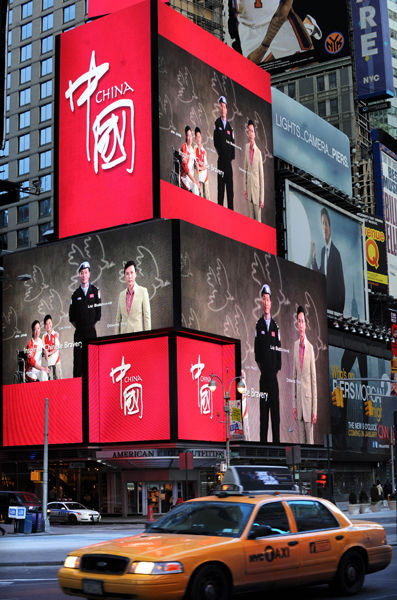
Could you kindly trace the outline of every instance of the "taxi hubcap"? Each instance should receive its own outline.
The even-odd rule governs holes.
[[[356,569],[354,565],[349,565],[346,572],[346,576],[349,583],[353,583],[356,579],[357,575]]]
[[[207,582],[204,587],[204,596],[205,600],[217,600],[217,596],[218,597],[215,585],[211,582]]]

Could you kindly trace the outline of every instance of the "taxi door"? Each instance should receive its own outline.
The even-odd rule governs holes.
[[[339,522],[326,505],[317,500],[303,500],[288,500],[287,505],[291,510],[296,523],[301,553],[301,584],[321,580],[321,576],[328,577],[335,573],[339,559],[344,550],[345,542],[345,537]]]
[[[272,501],[262,505],[258,509],[249,533],[245,542],[244,552],[246,583],[269,583],[281,581],[299,583],[300,548],[296,534],[291,534],[289,521],[283,503],[279,501]],[[249,539],[251,535],[256,536],[255,531],[262,536]]]

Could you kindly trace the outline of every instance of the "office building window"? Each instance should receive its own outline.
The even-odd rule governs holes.
[[[17,233],[17,247],[19,248],[28,246],[29,242],[29,231],[28,227],[23,229],[19,229]]]
[[[32,57],[32,45],[30,44],[23,46],[20,49],[20,62],[23,62],[31,59]]]
[[[7,66],[8,68],[11,67],[11,52],[8,52],[7,55]]]
[[[323,75],[317,77],[317,91],[320,92],[325,90],[325,79]]]
[[[0,234],[0,249],[3,250],[7,250],[8,242],[7,237],[7,233],[4,233]]]
[[[324,101],[319,101],[318,104],[318,115],[322,117],[325,117],[326,115],[326,102]]]
[[[45,128],[40,130],[40,145],[42,146],[52,142],[52,131],[51,127],[47,127]]]
[[[10,130],[10,120],[8,116],[5,121],[5,133],[8,134],[9,134]]]
[[[52,73],[52,66],[53,62],[52,57],[49,58],[42,61],[41,62],[41,75],[42,77],[48,75]]]
[[[51,13],[42,17],[42,31],[44,32],[49,30],[53,28],[53,13]]]
[[[26,134],[24,135],[19,137],[18,144],[18,146],[19,152],[23,152],[29,150],[30,148],[30,134]]]
[[[0,211],[0,227],[7,227],[8,225],[8,209],[5,209]]]
[[[40,169],[44,169],[50,167],[51,167],[51,151],[49,150],[50,151],[43,152],[39,154],[40,160]]]
[[[31,66],[26,66],[28,67],[21,68],[20,71],[20,84],[23,84],[28,82],[31,81]]]
[[[46,104],[40,107],[40,121],[43,122],[51,119],[52,117],[52,104]]]
[[[0,166],[0,180],[4,180],[8,179],[9,175],[9,167],[8,163],[5,163]]]
[[[41,99],[47,98],[48,97],[52,95],[52,80],[49,80],[41,84],[40,89],[40,95]]]
[[[69,6],[64,8],[64,21],[62,22],[66,23],[71,21],[75,19],[75,5],[73,4]]]
[[[54,0],[43,0],[42,5],[42,9],[45,10],[49,8],[53,7],[54,2],[52,1]]]
[[[6,83],[6,89],[10,89],[11,83],[11,74],[7,74]]]
[[[18,224],[23,223],[25,223],[29,221],[29,204],[25,204],[17,207],[17,218]]]
[[[21,106],[25,106],[25,105],[30,103],[31,99],[31,92],[30,88],[26,88],[28,89],[21,90],[19,93],[19,105]]]
[[[10,27],[12,25],[13,11],[11,8],[9,11],[9,16],[8,23]]]
[[[46,238],[45,234],[51,230],[52,232],[52,227],[51,222],[46,222],[48,223],[40,224],[39,227],[39,241],[42,242],[46,240]]]
[[[6,98],[6,105],[5,107],[7,113],[10,109],[10,96],[7,95]]]
[[[46,198],[39,201],[39,217],[42,218],[47,217],[51,215],[51,200],[50,198]]]
[[[26,111],[19,114],[19,128],[22,129],[30,126],[30,111]]]
[[[296,94],[296,83],[294,82],[292,82],[288,84],[288,96],[292,98],[295,98]]]
[[[2,150],[0,147],[0,157],[7,157],[9,154],[9,142],[8,140],[4,142],[4,147]]]
[[[9,30],[8,35],[8,46],[9,48],[12,44],[12,30]]]
[[[32,16],[33,2],[34,1],[30,1],[23,4],[22,5],[22,19],[28,18],[28,17]]]
[[[44,54],[53,50],[53,36],[51,35],[41,39],[41,53]]]
[[[42,192],[46,192],[51,191],[51,175],[49,174],[45,175],[44,174],[41,178],[41,186]]]
[[[329,89],[335,89],[337,86],[337,79],[336,72],[332,72],[328,74]]]
[[[21,26],[21,39],[22,41],[27,39],[31,37],[32,35],[32,22],[29,22]]]
[[[338,98],[331,98],[330,101],[330,114],[333,115],[338,114],[339,110],[339,107]]]
[[[24,157],[26,158],[20,159],[18,161],[18,174],[19,176],[24,175],[29,173],[30,167],[30,158],[28,157]]]

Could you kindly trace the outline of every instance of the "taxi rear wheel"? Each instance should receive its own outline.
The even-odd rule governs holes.
[[[338,570],[334,579],[330,585],[332,591],[340,594],[351,595],[357,594],[363,586],[365,574],[365,566],[363,556],[357,551],[350,551],[343,556],[339,564]]]
[[[218,565],[208,565],[201,566],[194,576],[190,587],[190,591],[187,596],[189,600],[227,600],[230,596],[230,585],[226,574]]]

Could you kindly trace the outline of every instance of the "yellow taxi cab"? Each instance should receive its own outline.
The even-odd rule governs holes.
[[[139,600],[175,600],[183,598],[191,600],[227,600],[233,592],[258,589],[321,583],[328,583],[334,592],[352,595],[361,590],[365,575],[386,568],[392,557],[392,547],[387,545],[385,530],[380,524],[363,521],[351,522],[347,516],[332,503],[323,499],[291,493],[252,494],[243,492],[241,486],[230,484],[221,487],[215,495],[191,500],[181,504],[153,523],[141,534],[96,544],[72,552],[67,556],[58,576],[61,588],[67,594],[89,598],[131,598]]]

